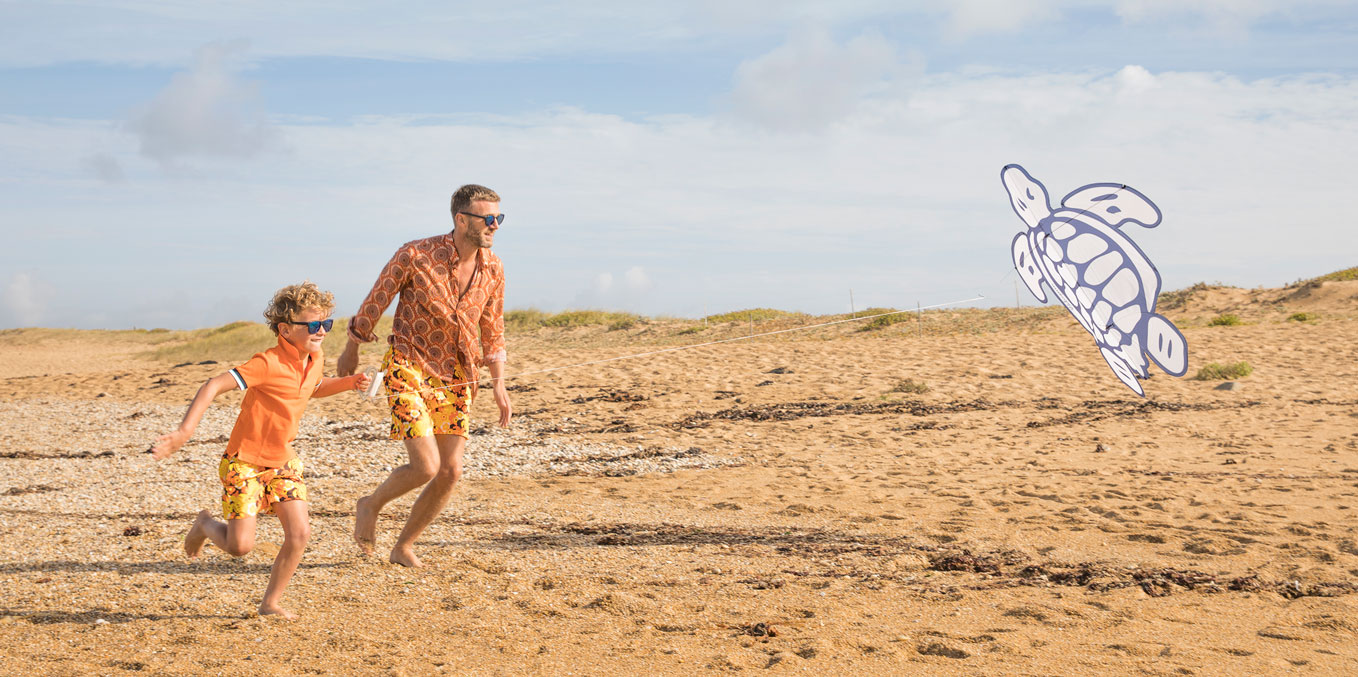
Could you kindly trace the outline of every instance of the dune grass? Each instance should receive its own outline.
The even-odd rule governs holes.
[[[534,309],[505,311],[506,331],[531,331],[543,327],[566,328],[604,326],[611,330],[629,329],[648,320],[634,313],[596,310],[570,310],[554,314],[550,314]]]
[[[896,382],[888,391],[892,393],[921,394],[927,393],[930,389],[926,382],[909,379],[903,379]]]
[[[898,323],[910,321],[916,319],[914,313],[903,311],[898,311],[894,308],[886,308],[872,307],[861,311],[858,315],[865,316],[881,315],[865,322],[857,331],[873,331],[882,329]]]
[[[1162,292],[1157,298],[1157,310],[1163,311],[1179,309],[1185,306],[1188,300],[1198,293],[1206,291],[1213,287],[1204,282],[1200,282],[1186,288],[1168,292]]]
[[[1319,318],[1318,313],[1308,312],[1297,312],[1290,315],[1286,320],[1293,322],[1308,322],[1313,321]]]
[[[1238,315],[1231,313],[1225,313],[1215,317],[1208,322],[1208,326],[1237,326],[1244,323]]]
[[[1194,377],[1195,380],[1205,381],[1216,380],[1233,380],[1249,376],[1253,372],[1253,368],[1246,360],[1231,364],[1209,363],[1201,368]]]
[[[1351,281],[1358,280],[1358,267],[1349,268],[1337,271],[1315,278],[1313,280],[1317,282],[1336,281]]]
[[[1325,282],[1336,282],[1353,281],[1358,280],[1358,267],[1353,267],[1336,271],[1323,275],[1307,279],[1300,279],[1290,284],[1286,285],[1285,289],[1294,289],[1302,287],[1308,287],[1313,288],[1318,287]]]
[[[41,343],[64,340],[76,337],[88,338],[95,335],[102,340],[123,341],[146,345],[154,345],[172,340],[180,333],[165,329],[97,330],[46,328],[16,328],[0,330],[0,345],[13,345]]]
[[[769,308],[752,308],[707,316],[703,319],[710,323],[747,322],[764,322],[772,320],[790,318],[807,317],[806,314]]]

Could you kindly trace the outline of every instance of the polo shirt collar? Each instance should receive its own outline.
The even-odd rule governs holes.
[[[295,363],[303,366],[305,357],[301,351],[281,336],[278,336],[278,344],[280,351],[291,359]]]

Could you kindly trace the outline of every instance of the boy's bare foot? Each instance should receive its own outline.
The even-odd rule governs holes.
[[[413,548],[407,547],[397,547],[392,550],[389,558],[389,562],[412,568],[420,568],[424,566],[421,560],[413,553]]]
[[[365,556],[373,554],[376,540],[375,532],[378,515],[377,511],[372,509],[370,497],[365,496],[357,500],[355,516],[354,539]]]
[[[207,534],[203,527],[204,522],[211,519],[211,515],[207,510],[203,510],[198,513],[192,526],[186,535],[183,546],[187,557],[191,560],[195,559],[200,556],[207,538]]]
[[[261,617],[266,616],[277,616],[289,621],[295,620],[299,617],[276,604],[267,605],[261,604],[258,608],[258,612]]]

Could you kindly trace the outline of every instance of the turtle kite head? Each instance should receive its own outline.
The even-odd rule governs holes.
[[[1010,197],[1012,206],[1016,214],[1031,228],[1036,228],[1043,219],[1051,215],[1052,211],[1048,194],[1044,186],[1030,175],[1020,165],[1012,164],[1004,167],[1001,173],[1001,179]]]

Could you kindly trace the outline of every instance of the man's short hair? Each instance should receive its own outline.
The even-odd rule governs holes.
[[[468,184],[460,187],[453,195],[451,199],[451,212],[455,219],[457,213],[468,210],[472,202],[481,201],[500,202],[500,196],[494,191],[486,187],[475,184]]]
[[[263,314],[271,330],[277,335],[279,324],[296,320],[299,315],[307,309],[316,308],[329,313],[334,309],[334,301],[332,292],[320,290],[313,282],[305,281],[300,284],[287,286],[277,291]]]

